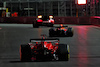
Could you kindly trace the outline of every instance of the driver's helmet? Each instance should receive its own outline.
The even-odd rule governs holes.
[[[63,24],[60,24],[60,27],[63,27]]]

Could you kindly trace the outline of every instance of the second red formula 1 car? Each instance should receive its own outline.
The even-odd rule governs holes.
[[[48,39],[42,38],[44,39],[30,39],[30,43],[21,45],[20,48],[20,60],[23,61],[45,61],[50,60],[48,61],[55,60],[63,60],[68,61],[69,59],[69,45],[65,44],[59,44],[59,39],[55,39],[57,38],[53,39],[47,38]]]
[[[54,20],[52,15],[46,16],[39,15],[33,23],[33,28],[38,28],[40,26],[46,26],[53,27],[54,23]]]

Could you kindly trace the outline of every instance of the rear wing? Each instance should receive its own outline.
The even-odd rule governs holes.
[[[48,42],[59,42],[59,39],[57,38],[55,39],[30,39],[30,42],[45,42],[43,41]]]
[[[55,26],[54,28],[58,28],[67,27],[69,26],[61,26],[63,27],[59,26]]]

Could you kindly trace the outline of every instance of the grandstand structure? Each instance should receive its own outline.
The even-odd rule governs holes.
[[[78,16],[99,16],[100,14],[100,4],[99,0],[87,0],[87,3],[84,5],[78,5],[76,2],[75,4],[76,0],[0,0],[0,12],[1,14],[3,9],[1,8],[8,8],[8,12],[12,13],[17,12],[18,12],[18,16],[30,16],[28,17],[32,16],[36,16],[41,14],[42,15],[47,15],[62,16],[76,16],[76,15],[78,11]]]

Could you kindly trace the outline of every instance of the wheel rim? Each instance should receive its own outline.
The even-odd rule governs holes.
[[[68,61],[70,58],[70,53],[69,55],[70,50],[69,49],[69,45],[67,45],[68,57]]]

